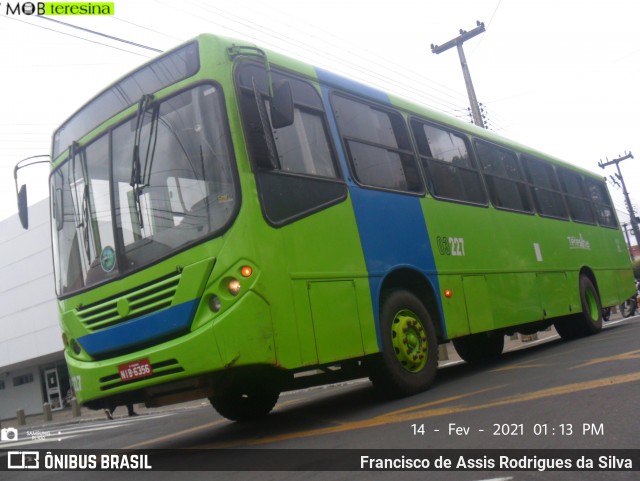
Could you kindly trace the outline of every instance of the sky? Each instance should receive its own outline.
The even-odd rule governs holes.
[[[460,29],[471,30],[482,20],[487,31],[465,43],[464,48],[478,99],[484,106],[490,130],[607,177],[616,173],[615,166],[602,170],[597,164],[632,152],[636,158],[622,161],[620,166],[638,216],[640,211],[640,40],[637,33],[640,8],[638,0],[392,0],[319,0],[312,2],[296,0],[180,0],[116,0],[114,17],[66,16],[50,17],[80,28],[75,28],[33,16],[6,14],[7,1],[0,3],[0,220],[17,213],[13,172],[16,162],[32,155],[49,154],[52,131],[95,94],[137,66],[159,54],[149,49],[167,50],[205,31],[252,41],[469,121],[468,99],[456,49],[434,56],[430,44],[442,44],[458,35]],[[47,197],[47,166],[20,170],[19,180],[28,184],[30,204]],[[608,182],[621,223],[628,220],[621,190]],[[91,33],[83,28],[128,41],[122,42]]]

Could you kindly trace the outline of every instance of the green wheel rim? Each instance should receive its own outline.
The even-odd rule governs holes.
[[[393,348],[397,359],[404,369],[415,374],[424,368],[426,364],[428,355],[428,345],[426,333],[421,321],[417,315],[408,309],[405,309],[398,312],[394,317],[391,328],[392,340]]]
[[[588,314],[591,320],[595,322],[599,319],[599,312],[598,305],[595,293],[591,289],[587,289],[585,293],[585,299],[587,306]]]

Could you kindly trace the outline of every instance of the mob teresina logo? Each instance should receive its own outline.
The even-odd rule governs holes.
[[[80,2],[76,3],[64,2],[7,2],[3,12],[7,15],[40,15],[114,15],[114,2]]]

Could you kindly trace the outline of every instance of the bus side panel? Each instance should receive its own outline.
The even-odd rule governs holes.
[[[621,269],[616,272],[616,274],[618,285],[618,299],[622,300],[627,299],[635,292],[635,287],[634,271],[630,268],[628,269]]]
[[[308,282],[307,289],[312,315],[319,363],[324,364],[364,354],[364,350],[360,328],[355,285],[354,281],[336,281]]]
[[[279,247],[262,256],[269,275],[268,285],[270,290],[269,299],[277,299],[272,305],[278,363],[285,368],[296,368],[309,365],[329,363],[341,359],[360,357],[378,351],[372,317],[369,295],[362,297],[360,284],[367,285],[365,262],[351,202],[347,199],[324,210],[276,229],[265,225],[256,235],[266,244],[272,243]]]
[[[591,236],[590,249],[590,254],[600,261],[597,265],[592,265],[603,307],[613,306],[620,303],[622,299],[628,298],[634,291],[634,281],[628,254],[621,231],[612,229],[600,229]]]
[[[220,355],[225,366],[230,366],[239,361],[242,365],[259,364],[274,364],[275,352],[271,314],[268,304],[259,296],[252,292],[248,292],[241,301],[232,307],[227,314],[214,323],[214,334]]]
[[[468,317],[471,313],[478,312],[479,308],[474,302],[466,299],[465,290],[463,286],[464,278],[460,275],[441,275],[439,278],[442,289],[450,291],[450,297],[442,297],[444,319],[446,320],[446,333],[449,339],[466,335],[471,332]]]
[[[292,279],[292,286],[293,304],[297,337],[297,343],[299,347],[299,366],[306,366],[318,364],[318,355],[313,323],[311,312],[308,301],[308,281],[304,279]],[[294,342],[290,338],[288,342]]]
[[[469,329],[469,333],[476,333],[490,330],[495,327],[492,304],[486,277],[482,275],[474,276],[463,276],[464,296],[466,303],[468,315]]]
[[[501,328],[523,323],[532,322],[543,318],[539,294],[536,288],[536,274],[531,272],[508,273],[496,274],[487,276],[488,280],[489,291],[494,299],[494,328]]]
[[[566,315],[570,309],[570,298],[569,294],[570,288],[568,281],[567,274],[563,272],[559,273],[539,272],[536,276],[537,289],[540,296],[540,303],[543,310],[542,314],[544,318],[551,318]]]

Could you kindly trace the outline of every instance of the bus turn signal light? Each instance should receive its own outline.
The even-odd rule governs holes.
[[[253,269],[249,266],[243,266],[241,269],[241,275],[246,278],[251,276],[253,272]]]
[[[451,298],[453,294],[451,290],[447,289],[444,292],[445,297],[447,298]]]

